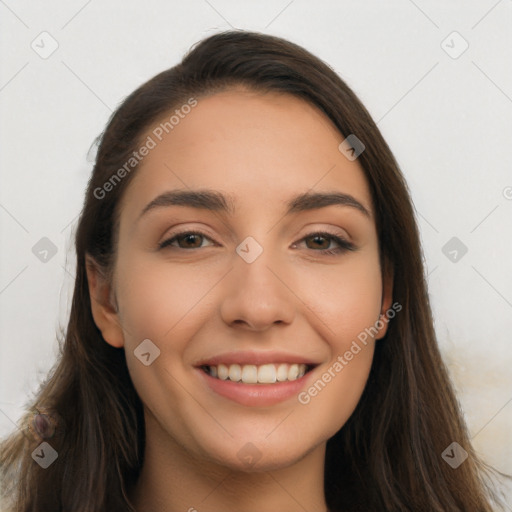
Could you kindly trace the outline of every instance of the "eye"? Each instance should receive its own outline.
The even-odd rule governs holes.
[[[300,242],[306,242],[307,249],[312,249],[316,252],[327,255],[333,255],[356,250],[355,245],[341,237],[328,232],[314,232],[303,238]],[[214,243],[211,245],[216,245],[211,238],[201,231],[184,231],[175,235],[159,244],[159,249],[163,249],[169,246],[181,249],[196,249],[205,248],[202,243],[205,239]],[[338,246],[334,248],[330,248],[333,242]],[[293,244],[294,249],[298,244]]]
[[[159,244],[159,248],[162,249],[168,246],[176,247],[175,242],[179,243],[177,249],[193,249],[202,248],[201,241],[206,239],[212,241],[212,239],[205,234],[199,231],[185,231],[180,233],[175,234],[173,237],[166,240]]]
[[[309,249],[313,249],[325,255],[333,255],[356,250],[355,245],[341,237],[328,232],[315,232],[304,237],[301,241],[306,241],[306,245]],[[338,247],[330,248],[332,242],[336,243]],[[311,244],[307,242],[311,240]],[[293,245],[296,247],[297,243]]]

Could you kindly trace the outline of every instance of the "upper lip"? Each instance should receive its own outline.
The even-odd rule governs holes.
[[[248,365],[278,364],[285,363],[291,364],[295,363],[315,366],[319,363],[300,355],[291,353],[272,351],[259,352],[249,351],[240,351],[236,352],[228,352],[211,357],[202,359],[194,365],[197,366],[216,366],[220,364],[231,365],[231,364]]]

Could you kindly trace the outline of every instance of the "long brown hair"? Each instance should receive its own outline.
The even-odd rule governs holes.
[[[145,437],[142,405],[128,373],[123,349],[116,349],[105,342],[93,319],[86,273],[86,254],[91,254],[107,277],[112,274],[121,197],[136,171],[136,166],[103,195],[97,193],[128,160],[141,143],[143,133],[155,122],[192,97],[199,98],[240,84],[256,91],[276,91],[291,94],[310,102],[330,118],[344,137],[354,133],[367,148],[358,158],[370,187],[375,212],[382,268],[394,270],[393,299],[404,308],[389,324],[386,336],[377,344],[370,376],[360,402],[349,420],[327,444],[325,490],[327,503],[331,511],[491,511],[492,492],[484,477],[487,466],[480,462],[471,446],[464,421],[437,344],[425,278],[420,241],[410,196],[397,162],[370,115],[352,91],[330,67],[298,45],[276,37],[244,31],[230,31],[214,35],[198,43],[178,65],[155,76],[128,96],[113,115],[102,136],[76,233],[76,277],[71,312],[60,357],[39,392],[20,429],[3,442],[1,460],[4,491],[16,512],[41,511],[105,512],[133,510],[127,497],[139,474],[143,462]],[[34,462],[32,454],[44,440],[58,453],[57,459],[45,470]],[[443,451],[455,441],[470,455],[456,470],[441,458]]]

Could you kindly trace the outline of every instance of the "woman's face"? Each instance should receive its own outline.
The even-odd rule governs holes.
[[[391,290],[381,279],[376,228],[368,185],[358,161],[351,161],[337,148],[344,138],[318,109],[293,96],[234,89],[201,99],[173,124],[167,135],[158,122],[143,137],[152,147],[144,157],[120,204],[120,225],[113,288],[118,311],[94,317],[108,343],[124,347],[130,375],[145,408],[147,434],[179,447],[193,457],[234,468],[270,469],[292,464],[323,444],[342,427],[356,407],[370,371],[376,338],[385,335],[385,323],[372,338],[368,333],[391,303]]]

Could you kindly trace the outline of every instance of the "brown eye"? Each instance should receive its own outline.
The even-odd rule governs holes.
[[[330,242],[329,237],[328,237],[321,235],[315,234],[317,235],[309,236],[304,240],[313,240],[313,243],[311,244],[306,243],[307,247],[313,249],[324,249],[324,250],[329,248]]]
[[[182,243],[186,246],[183,248],[196,248],[201,246],[201,242],[202,240],[201,235],[197,234],[189,233],[191,234],[180,235],[176,237],[176,241],[177,240],[180,247],[182,247],[181,243]]]
[[[340,254],[349,251],[355,251],[356,247],[353,243],[349,242],[343,238],[327,232],[316,232],[305,237],[300,241],[305,243],[307,249],[311,249],[321,254],[332,255]],[[334,247],[330,248],[332,242],[336,243]]]
[[[205,240],[213,241],[203,233],[195,231],[187,231],[185,232],[179,233],[159,244],[159,248],[162,249],[169,246],[180,249],[197,249],[202,248],[202,242]]]

